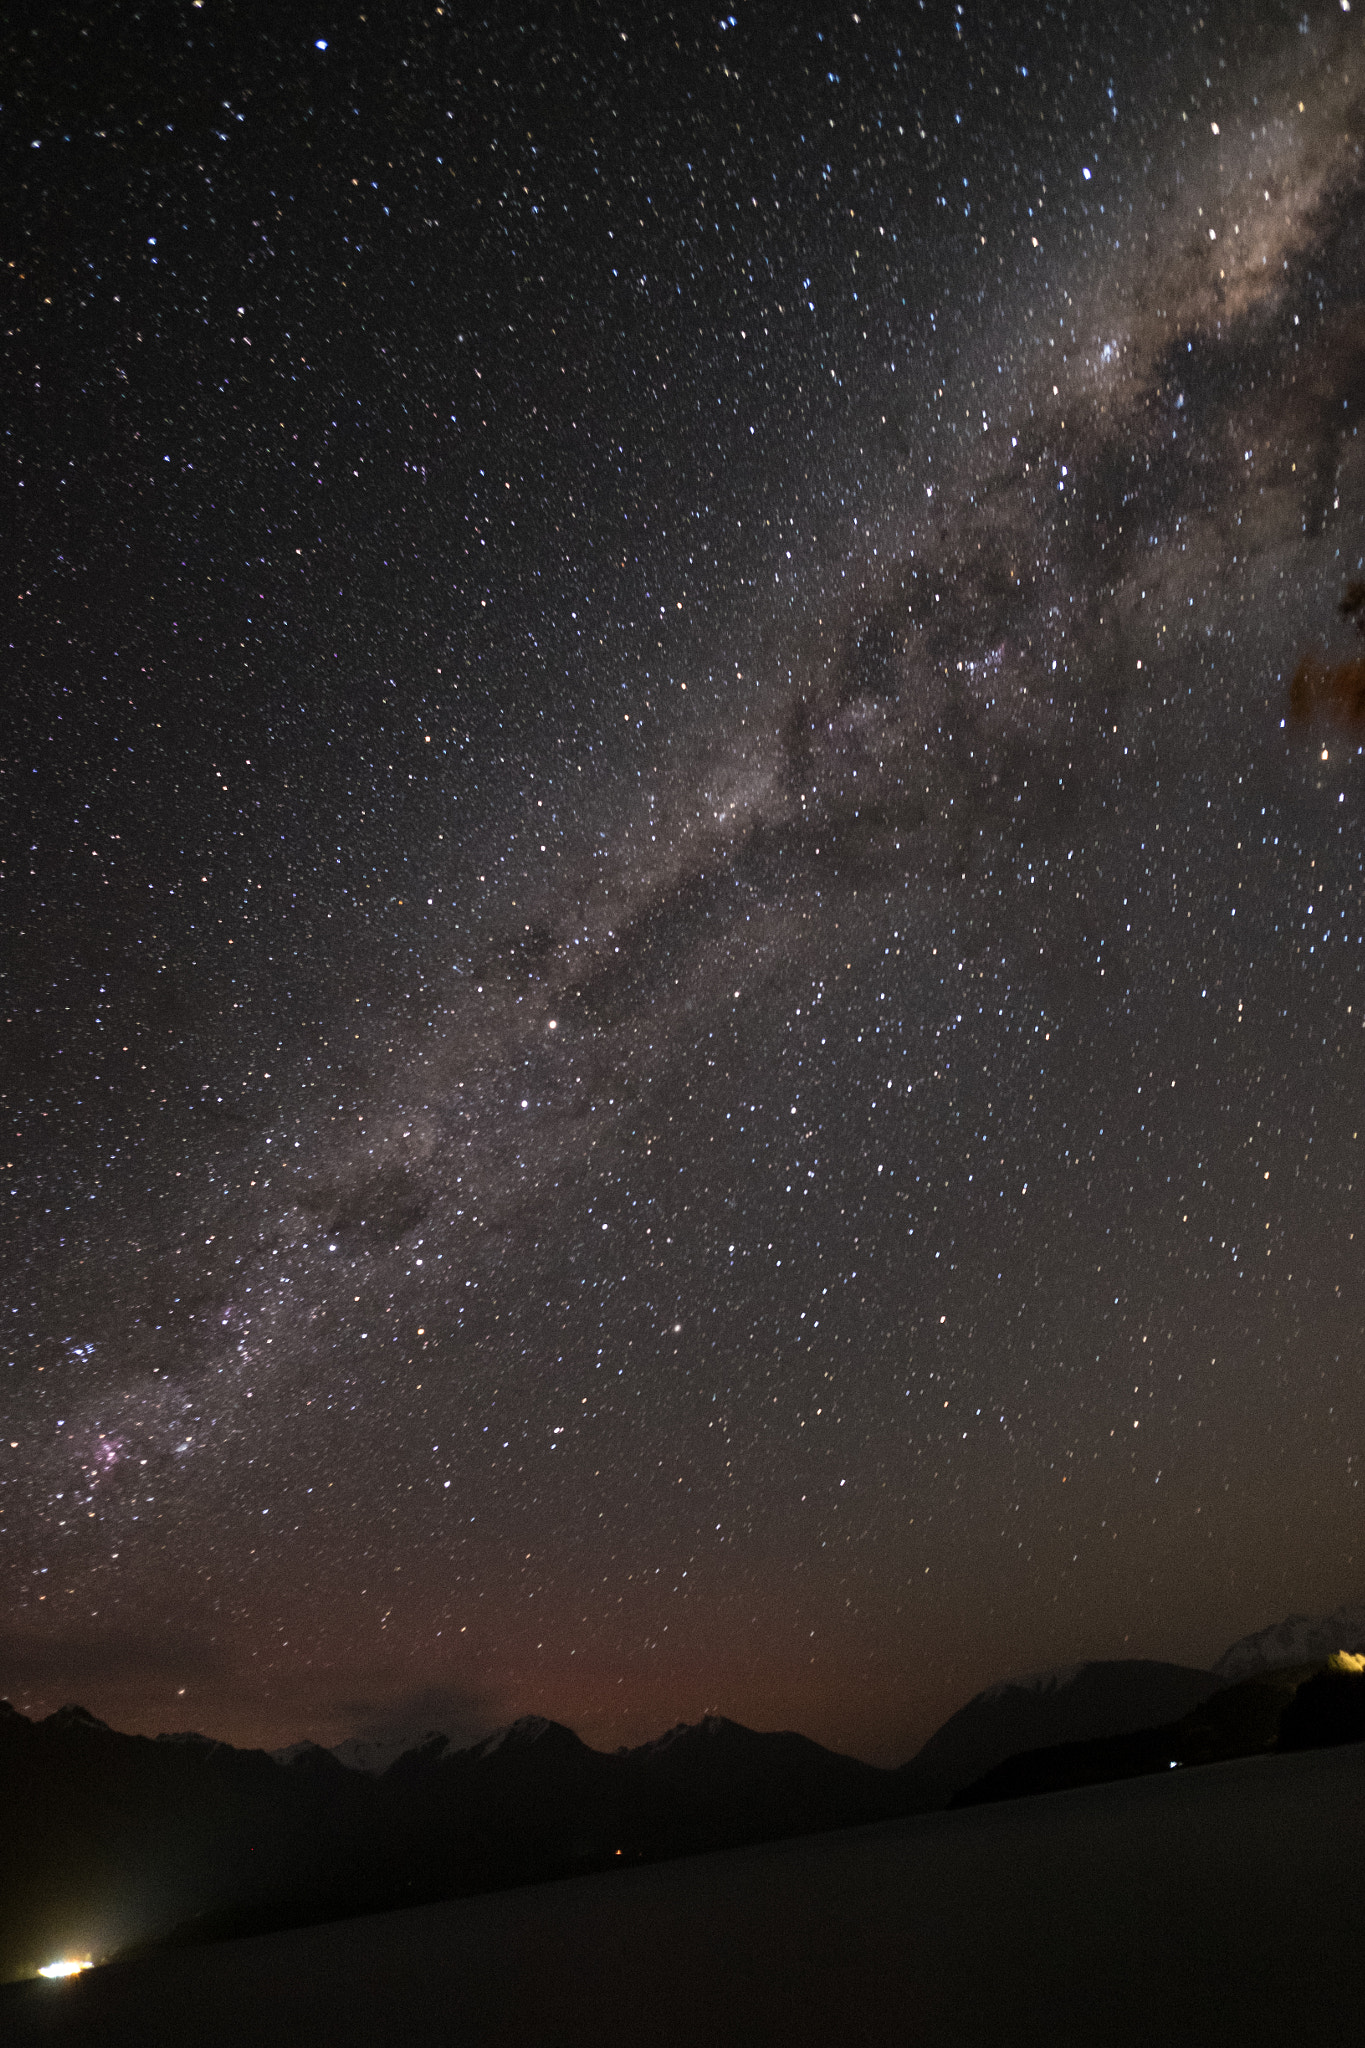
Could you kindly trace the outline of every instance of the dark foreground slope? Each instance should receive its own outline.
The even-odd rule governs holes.
[[[0,1990],[0,2033],[13,2048],[44,2042],[67,2048],[322,2048],[437,2048],[638,2048],[754,2048],[896,2043],[912,2048],[1149,2047],[1154,2041],[1196,2048],[1334,2036],[1350,2023],[1360,1984],[1360,1904],[1365,1892],[1365,1752],[1355,1747],[1271,1757],[628,1870],[357,1921],[158,1955],[62,1985],[22,1984]]]

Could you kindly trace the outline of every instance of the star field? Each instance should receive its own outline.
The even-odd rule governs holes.
[[[1363,568],[1359,27],[1349,9],[884,9],[541,13],[511,26],[431,4],[261,20],[221,0],[63,10],[6,33],[8,598],[3,1090],[6,1112],[0,1671],[25,1712],[75,1697],[118,1724],[274,1743],[428,1724],[471,1734],[534,1710],[611,1746],[713,1710],[900,1762],[962,1698],[1004,1673],[1100,1654],[1207,1660],[1273,1613],[1334,1608],[1359,1587],[1359,1065],[1365,932],[1362,737],[1348,690],[1290,693],[1298,663],[1352,657],[1343,593]]]

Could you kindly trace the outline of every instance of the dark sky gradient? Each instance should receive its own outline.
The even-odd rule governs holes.
[[[979,7],[496,10],[374,3],[368,11],[114,0],[10,25],[3,43],[5,470],[5,1186],[0,1688],[31,1713],[75,1697],[119,1725],[268,1743],[430,1723],[471,1735],[525,1710],[555,1715],[605,1747],[714,1710],[897,1762],[984,1682],[1092,1654],[1211,1660],[1243,1630],[1359,1595],[1362,1387],[1359,1204],[1365,768],[1355,727],[1289,714],[1298,660],[1344,661],[1359,644],[1337,605],[1363,558],[1362,33],[1343,7]]]

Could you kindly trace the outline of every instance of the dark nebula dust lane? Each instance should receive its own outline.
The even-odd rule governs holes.
[[[1109,1653],[1203,1661],[1274,1611],[1328,1611],[1358,1590],[1361,1420],[1357,1071],[1365,939],[1358,621],[1365,543],[1361,37],[1349,9],[886,10],[570,16],[496,29],[414,6],[255,30],[223,0],[148,15],[70,7],[7,39],[11,266],[4,1094],[8,1116],[0,1684],[26,1713],[75,1697],[119,1724],[275,1743],[431,1724],[471,1734],[534,1710],[611,1745],[714,1710],[897,1762],[969,1691],[1007,1672]]]

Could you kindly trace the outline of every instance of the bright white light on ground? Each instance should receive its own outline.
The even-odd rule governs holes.
[[[78,1974],[90,1968],[91,1964],[90,1959],[60,1959],[40,1968],[38,1974],[44,1978],[53,1979],[67,1978]]]

